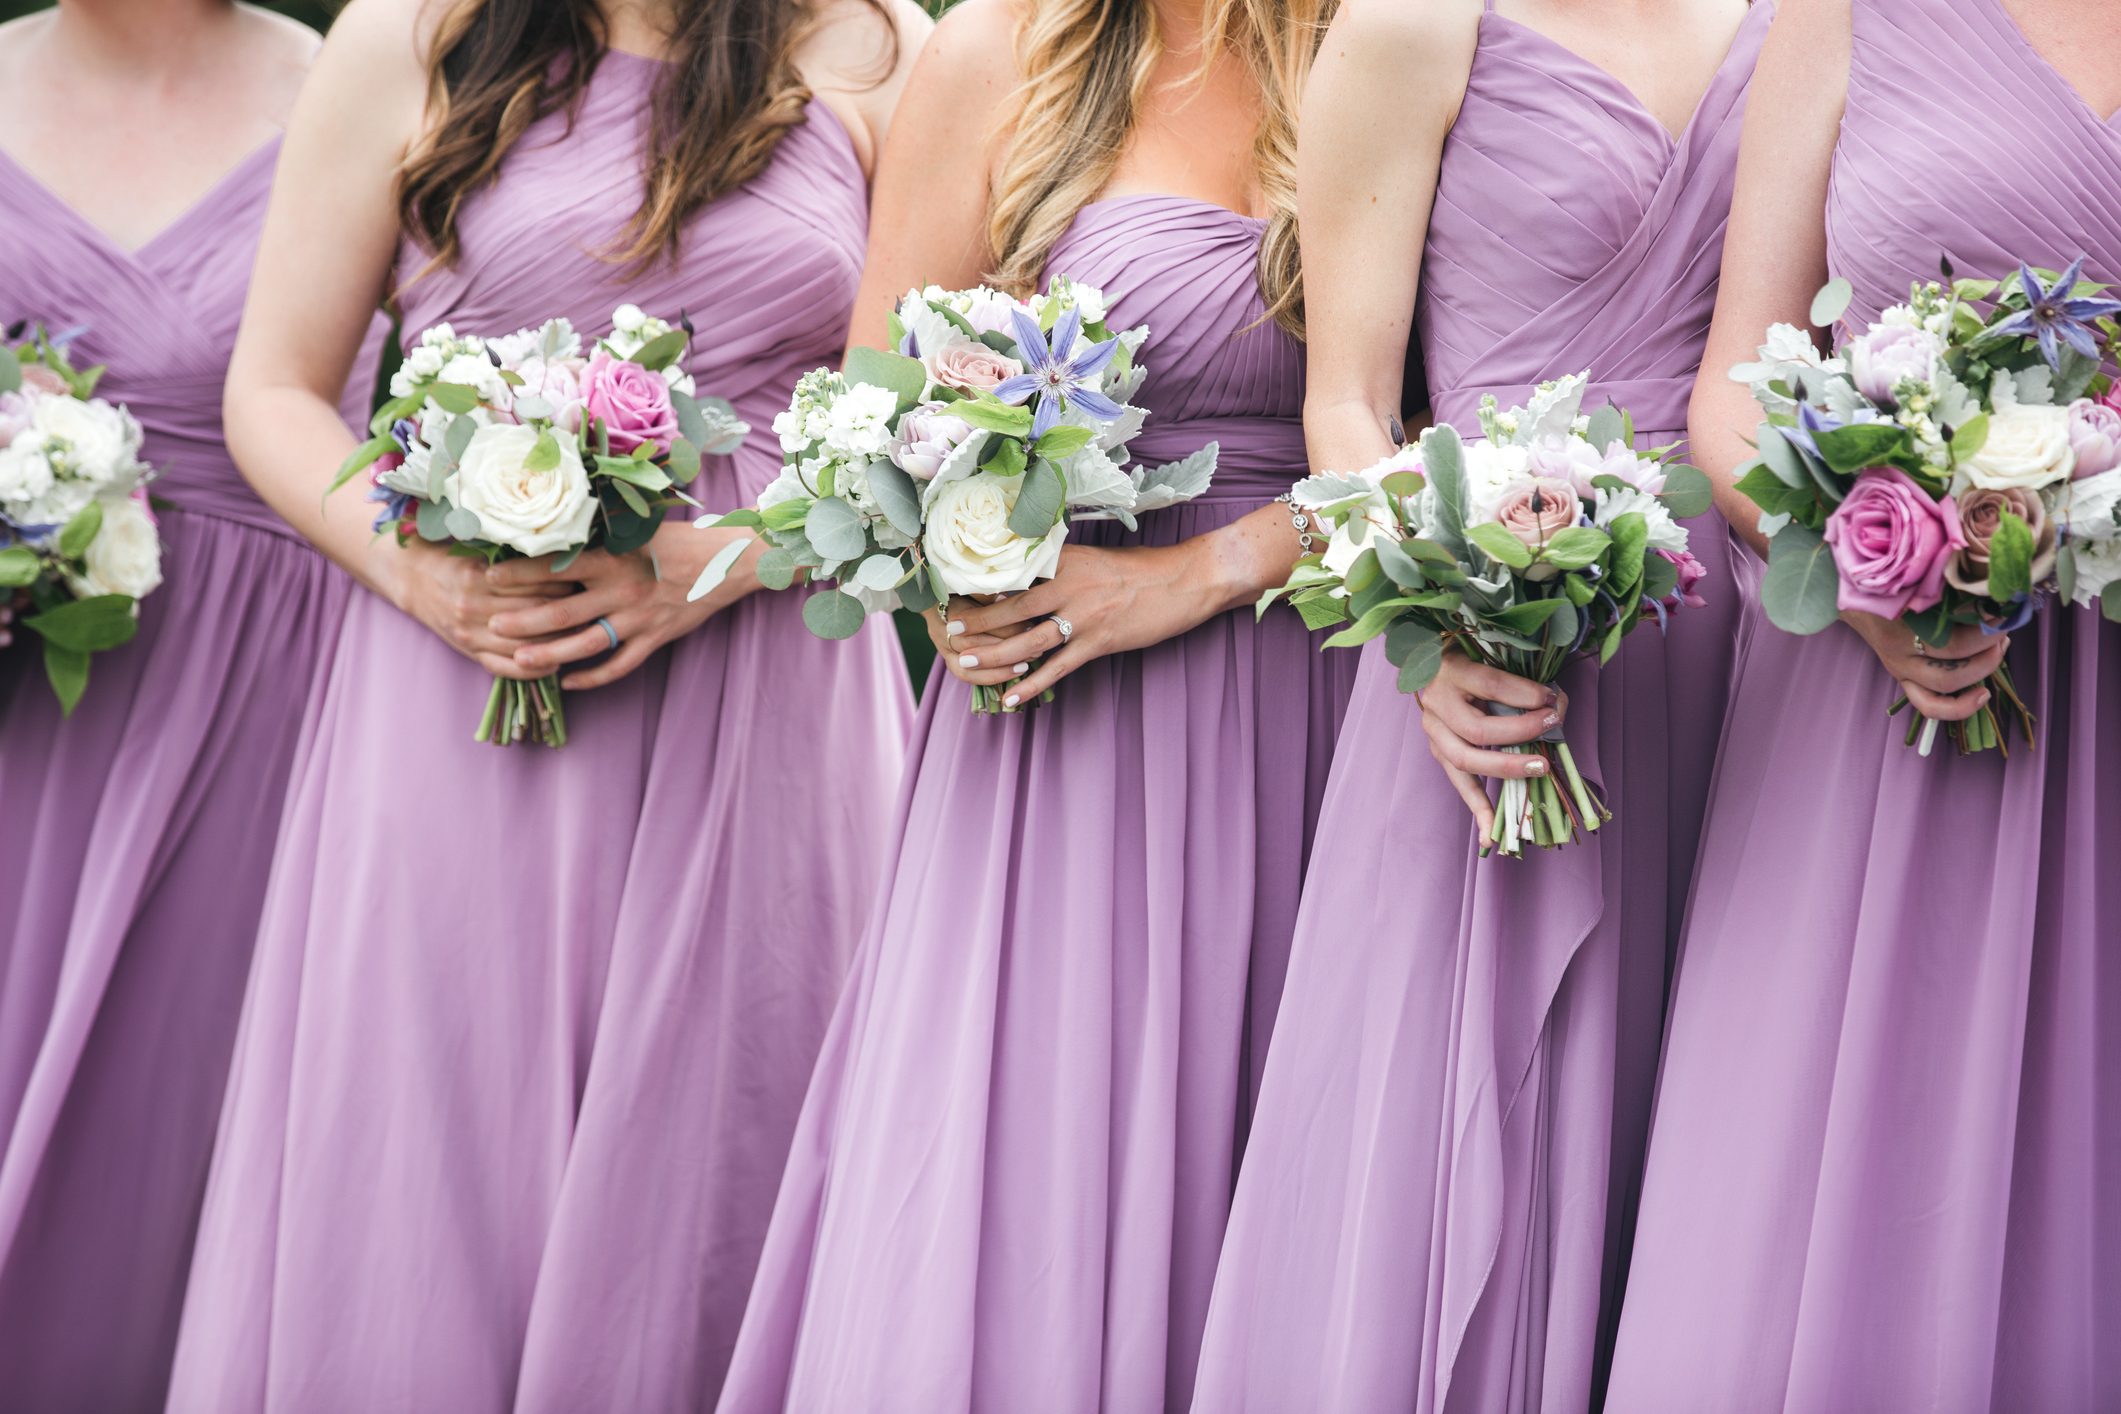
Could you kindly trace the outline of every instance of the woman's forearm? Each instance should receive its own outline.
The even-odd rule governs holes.
[[[232,378],[224,414],[230,455],[261,498],[300,534],[365,587],[395,603],[396,544],[373,531],[373,512],[365,500],[369,482],[365,475],[326,495],[338,468],[358,444],[337,407],[311,390],[289,386],[246,386],[239,369]]]

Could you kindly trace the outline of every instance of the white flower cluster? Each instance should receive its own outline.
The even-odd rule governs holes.
[[[123,500],[146,481],[150,471],[140,460],[142,430],[128,411],[100,399],[77,399],[63,392],[25,391],[7,394],[0,418],[15,429],[0,447],[0,516],[31,535],[41,529],[56,532],[95,499]]]

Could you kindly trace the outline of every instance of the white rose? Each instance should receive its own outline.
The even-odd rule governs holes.
[[[81,574],[69,577],[70,588],[83,597],[112,594],[141,598],[153,592],[162,582],[160,541],[153,519],[140,500],[130,495],[101,497],[104,518],[100,529],[84,553]]]
[[[495,424],[481,428],[470,440],[457,469],[445,480],[444,495],[456,507],[478,516],[481,537],[531,556],[561,551],[583,542],[590,532],[596,504],[578,449],[570,438],[557,438],[558,465],[541,473],[525,467],[541,435],[537,429],[513,424]]]
[[[1982,489],[2037,489],[2070,477],[2075,465],[2068,408],[2062,406],[2015,404],[1996,408],[1990,415],[1987,439],[1981,451],[1961,464],[1970,481]]]
[[[141,431],[129,413],[102,400],[83,401],[65,397],[47,397],[36,400],[26,437],[31,443],[43,442],[58,472],[101,486],[135,479],[138,471],[137,453],[141,443]]]
[[[983,471],[939,486],[930,504],[923,539],[926,554],[953,595],[984,595],[1021,591],[1054,573],[1066,535],[1065,521],[1039,540],[1025,540],[1007,525],[1021,486],[1021,477],[1002,477]]]

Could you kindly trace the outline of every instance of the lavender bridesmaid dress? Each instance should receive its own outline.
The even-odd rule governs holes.
[[[1352,673],[1287,615],[1259,624],[1243,609],[1145,651],[1101,658],[1064,681],[1055,702],[1018,717],[971,718],[963,685],[938,675],[923,706],[884,897],[838,1009],[804,1114],[721,1409],[838,1414],[1143,1410],[1184,1405],[1253,1087],[1276,1005],[1311,827]],[[1234,521],[1282,491],[1303,468],[1300,347],[1261,318],[1255,266],[1263,223],[1199,201],[1147,194],[1094,202],[1078,215],[1048,264],[1112,294],[1115,327],[1148,324],[1147,432],[1132,445],[1141,460],[1170,460],[1214,439],[1223,451],[1215,483],[1204,499],[1145,518],[1137,536],[1107,526],[1073,532],[1097,543],[1171,544]]]
[[[2015,636],[2012,671],[2039,714],[2038,744],[1971,758],[1917,758],[1882,714],[1895,689],[1864,643],[1840,628],[1807,639],[1761,630],[1742,662],[1680,972],[1609,1408],[1831,1414],[1850,1409],[2089,1412],[2121,1408],[2121,975],[2107,955],[2121,934],[2121,736],[2121,631],[2090,612],[2063,609]],[[1851,319],[1867,321],[1946,257],[1965,274],[2088,257],[2088,278],[2121,281],[2121,122],[2101,120],[2029,43],[1997,0],[1857,0],[1848,99],[1825,212],[1830,266],[1856,289]]]
[[[1739,589],[1729,580],[1729,533],[1713,516],[1691,526],[1711,606],[1674,614],[1668,637],[1646,627],[1602,673],[1570,677],[1569,738],[1604,783],[1616,819],[1584,844],[1515,861],[1477,859],[1469,815],[1430,754],[1415,704],[1379,653],[1368,653],[1337,754],[1260,1106],[1215,1287],[1194,1408],[1203,1411],[1582,1411],[1590,1406],[1651,1105],[1669,946],[1678,930],[1728,682]],[[1745,93],[1771,7],[1749,14],[1687,129],[1676,141],[1619,82],[1554,41],[1492,10],[1483,16],[1464,102],[1445,147],[1424,263],[1418,324],[1439,419],[1471,427],[1483,391],[1511,405],[1539,378],[1589,368],[1588,408],[1609,400],[1631,409],[1648,445],[1678,441],[1713,306]]]
[[[911,710],[889,625],[837,646],[807,635],[795,596],[755,595],[612,686],[573,695],[565,749],[494,748],[471,741],[485,674],[383,600],[356,593],[310,720],[243,1020],[168,1407],[201,1413],[689,1408],[713,1398],[714,1348],[728,1343],[806,1078],[875,877]],[[865,183],[848,134],[820,103],[784,137],[767,172],[693,218],[678,262],[632,273],[603,257],[639,199],[644,121],[655,61],[606,53],[579,113],[535,126],[464,209],[459,266],[415,280],[427,257],[408,245],[400,260],[404,325],[507,331],[559,314],[598,334],[623,301],[697,323],[691,371],[759,430],[693,489],[712,504],[741,504],[765,485],[779,461],[767,424],[799,372],[831,360],[842,343],[865,240]]]
[[[71,719],[62,718],[31,633],[0,655],[0,1392],[7,1407],[44,1411],[153,1409],[163,1395],[221,1097],[305,697],[343,613],[347,581],[254,497],[222,445],[221,392],[279,146],[275,140],[249,155],[217,186],[137,251],[122,248],[0,154],[0,321],[31,318],[56,331],[80,326],[76,362],[110,365],[100,391],[138,416],[156,481],[165,584],[143,603],[137,639],[96,659],[89,692]],[[379,320],[349,391],[349,411],[364,421],[383,331]]]

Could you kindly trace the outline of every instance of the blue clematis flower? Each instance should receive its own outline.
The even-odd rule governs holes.
[[[1111,361],[1119,346],[1116,338],[1077,347],[1081,326],[1080,312],[1070,307],[1057,321],[1050,343],[1036,322],[1021,310],[1011,310],[1013,334],[1028,371],[1002,382],[993,390],[996,397],[1007,404],[1020,405],[1035,395],[1039,398],[1030,435],[1034,441],[1055,425],[1070,403],[1105,423],[1122,417],[1122,408],[1087,383]]]
[[[2121,312],[2121,300],[2101,296],[2071,297],[2085,261],[2080,255],[2050,286],[2043,286],[2035,272],[2021,263],[2020,278],[2031,307],[1997,324],[1995,333],[2034,336],[2045,360],[2053,369],[2060,370],[2060,344],[2065,343],[2088,358],[2099,358],[2098,335],[2091,321]]]
[[[1845,424],[1807,402],[1797,406],[1797,422],[1795,426],[1784,427],[1780,429],[1787,440],[1820,460],[1824,460],[1815,440],[1817,434],[1839,430]]]

